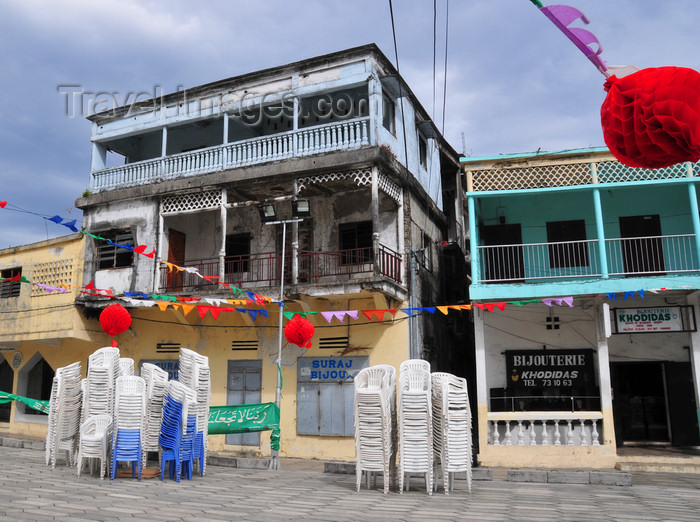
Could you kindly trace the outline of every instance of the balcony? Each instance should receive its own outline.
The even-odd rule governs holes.
[[[360,248],[327,252],[299,252],[297,282],[302,284],[311,283],[343,283],[363,274],[386,278],[401,285],[402,260],[400,254],[380,244],[376,250],[372,248]],[[282,256],[279,252],[246,256],[228,256],[223,259],[223,282],[241,288],[265,288],[279,285]],[[169,272],[167,267],[161,267],[159,291],[181,292],[198,291],[214,285],[192,273],[184,272]],[[198,268],[200,274],[208,276],[220,276],[221,259],[189,260],[185,266]],[[285,253],[285,284],[294,284],[293,275],[292,253]]]
[[[136,162],[92,172],[90,190],[96,192],[118,188],[130,187],[195,175],[209,173],[286,159],[337,151],[358,149],[370,144],[368,116],[248,139],[153,159]]]
[[[651,276],[700,272],[700,265],[696,253],[694,234],[605,239],[605,259],[601,258],[598,239],[553,243],[516,244],[478,247],[480,272],[478,281],[488,283],[512,283],[535,282],[581,278],[592,279],[605,277],[602,267],[607,266],[607,276]]]

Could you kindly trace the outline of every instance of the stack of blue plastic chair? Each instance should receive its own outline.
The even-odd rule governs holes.
[[[132,477],[134,476],[138,467],[138,478],[141,479],[141,475],[143,463],[142,438],[146,404],[145,393],[145,381],[140,376],[123,376],[116,379],[115,414],[113,432],[111,479],[116,477],[117,462],[132,462]]]
[[[184,470],[185,478],[192,479],[194,452],[194,439],[196,431],[196,394],[192,389],[177,381],[169,381],[166,388],[163,409],[163,415],[159,443],[162,448],[161,465],[161,480],[163,480],[166,465],[169,461],[169,476],[176,479],[178,483]]]
[[[194,451],[194,460],[198,461],[200,474],[204,477],[206,466],[207,440],[208,430],[208,421],[211,391],[211,383],[208,357],[183,347],[180,351],[179,362],[179,373],[178,380],[191,388],[196,392],[197,407],[197,432],[195,436]]]

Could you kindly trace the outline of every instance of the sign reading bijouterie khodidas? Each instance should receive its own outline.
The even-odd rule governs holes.
[[[537,390],[556,389],[564,392],[575,389],[582,390],[590,387],[594,382],[593,350],[587,349],[565,350],[546,350],[528,350],[506,351],[507,388],[533,391]]]

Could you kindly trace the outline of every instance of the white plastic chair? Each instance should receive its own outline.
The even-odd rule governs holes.
[[[83,459],[87,458],[90,459],[90,472],[93,472],[94,459],[99,459],[100,467],[100,478],[104,479],[105,472],[109,463],[109,449],[111,444],[113,420],[109,415],[97,415],[90,418],[81,425],[78,455],[77,460],[77,475],[80,476],[83,465]]]

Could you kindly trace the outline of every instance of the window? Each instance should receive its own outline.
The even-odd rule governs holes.
[[[353,379],[361,369],[369,366],[369,356],[359,356],[355,357],[326,357],[322,358],[300,357],[297,362],[298,373],[297,378],[297,435],[342,436],[350,436],[354,435],[353,414],[354,386]]]
[[[261,402],[262,376],[262,360],[228,360],[228,367],[227,405],[232,405],[255,404]],[[249,433],[231,434],[227,434],[225,444],[234,445],[260,446],[260,432],[247,432]]]
[[[586,242],[579,242],[586,239],[585,224],[585,220],[573,220],[569,221],[546,222],[549,258],[549,264],[550,268],[584,267],[589,265],[587,246]]]
[[[97,234],[108,241],[97,241],[98,270],[132,266],[133,262],[133,251],[123,248],[115,246],[114,244],[134,246],[133,237],[131,231],[119,230],[110,231]]]
[[[0,391],[12,393],[14,377],[14,372],[10,365],[1,355],[0,358]],[[11,402],[0,404],[0,422],[10,422]]]
[[[20,295],[21,285],[22,284],[19,280],[21,277],[22,271],[21,266],[0,271],[0,278],[4,279],[11,278],[17,278],[17,281],[0,281],[0,298],[6,298],[17,297]]]
[[[246,233],[244,234],[231,234],[226,236],[226,241],[225,250],[226,252],[225,267],[225,273],[247,272],[250,256],[250,249],[251,243],[250,234]]]
[[[433,260],[432,241],[430,237],[424,232],[422,234],[423,262],[423,266],[429,271],[432,271],[433,265]]]
[[[364,222],[345,223],[339,225],[339,244],[341,252],[341,264],[346,265],[366,263],[371,262],[373,258],[372,221],[362,221]]]
[[[418,138],[419,146],[419,159],[420,165],[424,167],[427,171],[427,143],[425,138],[419,134]]]
[[[395,135],[396,134],[395,121],[395,105],[391,98],[385,92],[382,99],[383,119],[383,126],[390,132]]]

